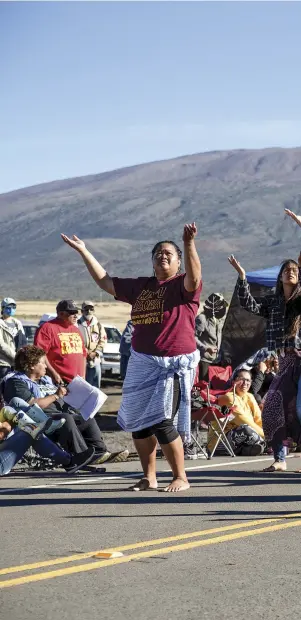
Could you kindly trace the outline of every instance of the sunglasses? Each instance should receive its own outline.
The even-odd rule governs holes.
[[[87,311],[89,310],[94,311],[94,306],[86,306],[82,309]]]

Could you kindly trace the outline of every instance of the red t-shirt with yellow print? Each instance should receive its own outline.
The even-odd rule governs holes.
[[[80,331],[76,325],[67,324],[57,319],[44,323],[36,333],[34,344],[44,350],[50,363],[53,367],[67,383],[71,382],[73,378],[77,375],[85,378],[85,364],[86,351]]]
[[[131,317],[134,327],[132,346],[136,352],[157,356],[174,356],[191,353],[196,350],[195,329],[195,320],[198,310],[202,285],[202,281],[197,290],[192,292],[186,291],[184,285],[185,274],[180,274],[166,281],[159,281],[154,277],[141,277],[134,279],[113,277],[113,281],[117,300],[126,302],[132,305]]]

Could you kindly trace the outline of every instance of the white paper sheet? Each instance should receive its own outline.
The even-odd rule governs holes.
[[[80,412],[84,420],[87,420],[94,417],[107,399],[107,395],[99,389],[91,385],[79,376],[76,376],[68,387],[68,392],[64,398],[64,402],[65,402]]]

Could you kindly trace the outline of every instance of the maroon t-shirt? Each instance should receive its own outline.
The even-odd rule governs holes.
[[[187,292],[184,287],[184,281],[185,273],[174,277],[167,281],[159,281],[154,277],[142,277],[134,279],[113,277],[117,300],[126,302],[132,305],[131,317],[134,327],[134,331],[132,339],[132,346],[135,351],[149,355],[164,356],[173,356],[191,353],[196,350],[195,331],[195,320],[198,310],[202,285],[202,281],[195,292]]]

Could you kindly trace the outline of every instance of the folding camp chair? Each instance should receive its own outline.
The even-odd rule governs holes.
[[[234,393],[234,399],[231,407],[219,406],[217,403],[218,397],[228,392],[230,388],[226,389],[226,385],[232,374],[232,369],[230,366],[223,368],[215,366],[210,366],[208,372],[209,382],[201,381],[194,386],[192,394],[192,412],[191,417],[192,421],[196,423],[196,432],[192,434],[192,438],[197,447],[208,460],[212,458],[219,444],[222,443],[226,451],[231,457],[235,456],[233,449],[225,433],[225,429],[228,422],[232,415],[232,410],[235,400],[235,390]],[[211,453],[203,448],[198,439],[199,429],[205,424],[216,438],[216,442]]]

